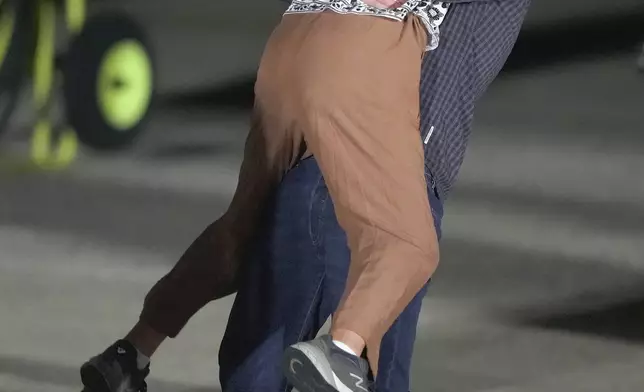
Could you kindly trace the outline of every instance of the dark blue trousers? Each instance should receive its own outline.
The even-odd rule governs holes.
[[[244,267],[242,282],[234,303],[219,354],[221,384],[224,392],[279,392],[287,390],[280,368],[281,357],[285,348],[297,342],[314,338],[327,319],[336,309],[343,293],[348,272],[350,255],[345,234],[336,219],[333,205],[321,173],[313,157],[303,161],[286,175],[265,217],[263,226],[250,251],[250,259]],[[410,368],[417,324],[423,298],[428,290],[426,285],[416,296],[386,334],[382,342],[376,392],[409,392]],[[428,195],[439,239],[442,208],[428,172]]]

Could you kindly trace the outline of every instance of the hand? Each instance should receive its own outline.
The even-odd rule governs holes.
[[[402,5],[407,1],[405,0],[362,0],[364,3],[370,6],[378,8],[385,8],[387,9],[392,8],[396,8]]]

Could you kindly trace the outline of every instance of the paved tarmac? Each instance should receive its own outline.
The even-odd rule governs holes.
[[[464,392],[562,391],[569,392],[641,391],[644,381],[644,167],[644,76],[636,74],[633,57],[620,56],[508,74],[497,81],[479,108],[474,137],[457,188],[447,202],[441,266],[423,308],[415,354],[413,384],[415,391]],[[225,208],[234,187],[248,120],[248,111],[185,101],[163,101],[156,111],[146,135],[132,152],[110,157],[85,154],[74,167],[63,173],[2,174],[0,185],[0,392],[79,390],[78,365],[125,332],[136,319],[146,290],[167,271],[193,237]],[[217,391],[217,350],[232,299],[228,298],[202,310],[179,338],[165,345],[154,360],[150,392]],[[12,139],[4,149],[16,153],[25,145]]]

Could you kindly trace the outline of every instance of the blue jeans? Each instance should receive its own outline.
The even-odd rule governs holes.
[[[333,205],[321,173],[314,159],[309,157],[286,175],[264,220],[264,225],[241,275],[242,281],[232,309],[219,354],[220,380],[224,392],[281,392],[287,389],[280,367],[281,358],[285,348],[300,341],[314,338],[327,319],[336,309],[343,293],[348,272],[350,255],[345,234],[336,219]],[[386,334],[382,342],[376,392],[400,392],[409,390],[410,368],[417,323],[423,298],[427,290],[427,284],[416,296]],[[427,188],[439,239],[442,206],[432,185]]]

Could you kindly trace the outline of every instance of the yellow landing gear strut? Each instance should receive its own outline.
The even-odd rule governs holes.
[[[53,88],[55,81],[55,34],[56,8],[53,0],[37,0],[37,26],[38,30],[34,60],[33,94],[38,118],[32,134],[30,146],[30,158],[37,167],[44,169],[62,169],[73,163],[77,156],[78,150],[77,136],[74,130],[68,127],[57,130],[53,127],[50,115]],[[79,32],[82,28],[85,18],[85,0],[66,0],[66,20],[68,29],[73,33]]]
[[[33,95],[36,118],[29,145],[29,166],[40,169],[57,170],[67,167],[77,159],[80,145],[101,151],[116,151],[130,146],[143,129],[149,114],[154,93],[155,72],[147,38],[141,28],[127,15],[115,12],[100,13],[90,18],[86,17],[87,0],[64,0],[66,30],[70,36],[70,44],[61,62],[57,64],[55,43],[58,0],[0,0],[0,131],[4,128],[16,102],[22,78],[14,77],[31,66],[21,63],[33,58]],[[58,76],[62,76],[62,91],[64,99],[64,116],[62,121],[52,121],[53,98]],[[2,99],[11,94],[10,99]]]

